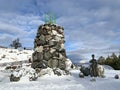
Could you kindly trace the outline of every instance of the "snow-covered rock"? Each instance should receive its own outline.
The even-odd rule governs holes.
[[[46,75],[51,75],[49,76],[54,75],[60,76],[65,75],[71,74],[68,72],[70,71],[64,70],[62,70],[58,68],[54,68],[54,69],[47,67],[49,68],[43,69],[37,68],[35,69],[37,74],[38,74],[39,77]]]
[[[70,70],[72,65],[72,61],[69,59],[68,58],[65,62],[66,66],[66,70]]]
[[[66,75],[70,75],[70,72],[67,70],[62,70],[58,68],[54,68],[56,69],[53,69],[54,74],[59,76]]]
[[[40,77],[44,75],[54,75],[53,69],[48,67],[49,68],[43,69],[37,68],[35,69],[37,74],[38,74],[39,78]]]
[[[81,72],[80,71],[79,76],[80,78],[84,78],[84,74]]]
[[[91,69],[89,65],[88,66],[84,65],[82,67],[81,65],[80,71],[86,76],[90,75],[90,71]],[[104,67],[101,65],[97,65],[97,72],[99,77],[103,77],[104,75]]]
[[[103,77],[104,75],[104,67],[102,65],[98,65],[97,68],[98,72],[98,76]]]
[[[31,81],[33,81],[37,79],[38,77],[37,73],[36,72],[33,68],[24,66],[25,67],[23,67],[19,70],[14,71],[11,75],[10,77],[10,81],[18,81],[22,78],[25,77]]]

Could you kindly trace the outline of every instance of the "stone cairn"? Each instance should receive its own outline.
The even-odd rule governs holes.
[[[65,62],[67,58],[66,53],[64,46],[64,42],[65,44],[63,29],[64,31],[63,27],[55,25],[56,24],[43,24],[45,25],[40,25],[40,27],[38,29],[36,37],[34,41],[34,52],[32,58],[33,58],[32,65],[31,64],[32,68],[36,69],[34,68],[39,68],[44,69],[48,67],[53,68],[53,69],[58,68],[62,70],[65,70],[66,67]]]

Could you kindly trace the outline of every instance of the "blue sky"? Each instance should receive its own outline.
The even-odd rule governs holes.
[[[56,19],[57,24],[63,26],[65,30],[64,29],[66,43],[65,44],[65,48],[66,46],[68,56],[76,57],[81,58],[81,57],[85,58],[89,57],[91,53],[95,53],[98,56],[102,55],[101,53],[111,50],[115,51],[117,53],[120,48],[120,0],[0,0],[0,45],[3,46],[8,46],[12,40],[13,40],[17,37],[19,37],[21,42],[23,46],[28,47],[33,47],[33,42],[36,35],[37,29],[40,24],[44,24],[44,17],[45,13],[50,12],[54,14],[57,18]]]

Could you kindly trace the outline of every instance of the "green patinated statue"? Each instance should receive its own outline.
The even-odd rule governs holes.
[[[50,13],[46,13],[48,14],[45,14],[45,24],[56,24],[56,17]]]

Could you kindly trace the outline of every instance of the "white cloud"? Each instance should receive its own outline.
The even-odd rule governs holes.
[[[17,37],[20,38],[20,39],[24,46],[29,46],[33,47],[33,40],[36,34],[38,26],[41,24],[43,24],[43,21],[42,21],[40,16],[36,15],[37,16],[27,14],[26,16],[26,14],[24,15],[12,13],[8,13],[6,12],[5,14],[5,12],[1,14],[0,17],[0,33],[4,36],[6,34],[12,36],[11,38],[13,38],[9,40],[9,42],[17,38]],[[6,42],[6,38],[1,38],[0,41],[4,41],[5,40]],[[29,42],[25,42],[25,40],[27,41]],[[0,45],[4,45],[2,44],[0,44]]]
[[[46,0],[42,1],[38,0],[11,0],[11,2],[8,0],[1,0],[0,3],[0,24],[1,22],[0,29],[0,33],[2,32],[3,33],[12,36],[11,38],[13,38],[13,33],[15,38],[16,37],[20,37],[22,42],[26,45],[33,45],[33,41],[37,31],[37,29],[39,25],[45,23],[43,22],[44,14],[47,12],[51,12],[51,13],[56,15],[57,19],[57,24],[62,25],[64,28],[66,43],[67,52],[72,51],[77,51],[77,56],[81,48],[89,52],[89,50],[94,51],[92,50],[97,49],[99,51],[103,50],[101,49],[106,49],[114,47],[118,48],[120,47],[116,47],[120,44],[120,29],[119,31],[120,25],[119,26],[120,21],[120,17],[119,19],[120,11],[120,1],[118,0],[67,0]],[[1,38],[0,40],[4,41],[4,38]]]
[[[9,46],[11,42],[14,37],[13,35],[5,34],[0,34],[0,46],[7,46],[8,47]]]
[[[23,34],[27,34],[27,32],[22,30],[19,28],[13,25],[2,23],[0,23],[0,28],[1,32],[15,35]]]

